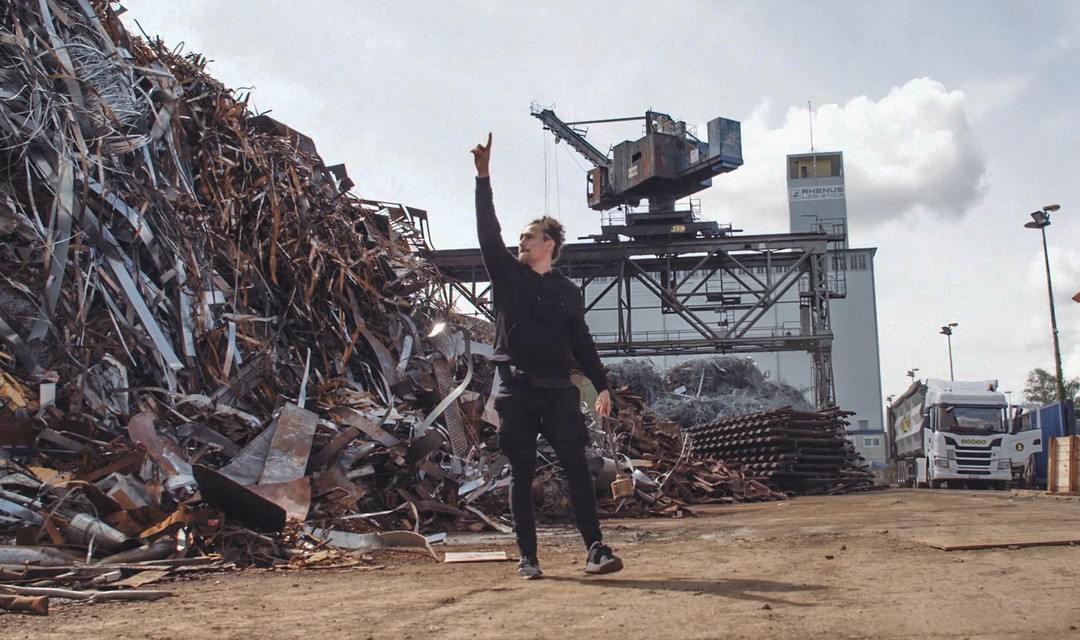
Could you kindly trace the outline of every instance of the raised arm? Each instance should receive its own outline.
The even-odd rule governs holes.
[[[494,280],[504,267],[515,265],[516,261],[509,252],[501,235],[501,227],[495,212],[489,174],[489,165],[493,134],[489,133],[486,145],[480,143],[471,151],[477,171],[475,201],[478,238],[483,259],[490,277]]]
[[[492,142],[492,133],[489,132],[487,144],[479,144],[470,151],[474,156],[474,163],[476,167],[478,179],[489,177],[489,167]]]

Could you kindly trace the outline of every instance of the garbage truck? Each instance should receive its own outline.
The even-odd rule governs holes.
[[[997,380],[975,381],[949,381],[929,379],[915,382],[888,406],[888,436],[890,472],[900,486],[967,488],[1006,488],[1012,479],[1012,464],[1009,453],[1012,438],[1007,417],[1008,402],[1004,392],[998,391]]]

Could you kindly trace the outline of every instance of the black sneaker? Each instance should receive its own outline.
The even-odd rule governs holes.
[[[611,549],[607,546],[598,541],[593,543],[588,550],[585,572],[591,574],[606,574],[620,571],[624,567],[621,559],[614,555]]]
[[[517,572],[523,579],[532,580],[541,579],[543,574],[539,567],[538,561],[534,556],[522,555],[518,564]]]

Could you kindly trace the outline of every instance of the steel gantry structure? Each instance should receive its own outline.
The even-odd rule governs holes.
[[[843,295],[842,275],[830,270],[829,250],[844,244],[843,228],[817,233],[728,236],[717,238],[673,238],[663,242],[578,243],[565,245],[557,267],[581,286],[590,327],[595,325],[588,315],[608,314],[607,320],[617,328],[613,331],[593,333],[598,350],[603,357],[627,356],[728,354],[803,351],[811,355],[815,403],[820,407],[835,406],[829,300]],[[450,305],[466,303],[490,319],[490,284],[478,249],[434,250],[425,257],[442,273]],[[660,309],[661,313],[678,319],[684,328],[676,330],[643,330],[634,326],[644,308]],[[776,305],[798,302],[801,317],[796,326],[762,326],[766,313]]]

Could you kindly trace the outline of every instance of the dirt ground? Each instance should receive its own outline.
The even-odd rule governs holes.
[[[514,562],[447,564],[407,552],[382,553],[380,569],[221,572],[155,585],[176,595],[156,602],[87,605],[53,601],[49,618],[0,613],[0,637],[33,639],[140,638],[569,638],[1080,638],[1080,545],[1025,545],[1080,540],[1080,498],[990,491],[894,490],[881,492],[699,509],[699,517],[667,520],[605,520],[606,539],[627,564],[623,572],[595,578],[583,574],[584,555],[574,529],[548,528],[541,533],[541,564],[547,579],[528,583],[516,577]],[[511,537],[500,535],[458,535],[435,547],[440,557],[446,551],[515,551]],[[940,548],[962,543],[1010,545],[996,548],[946,551]]]

